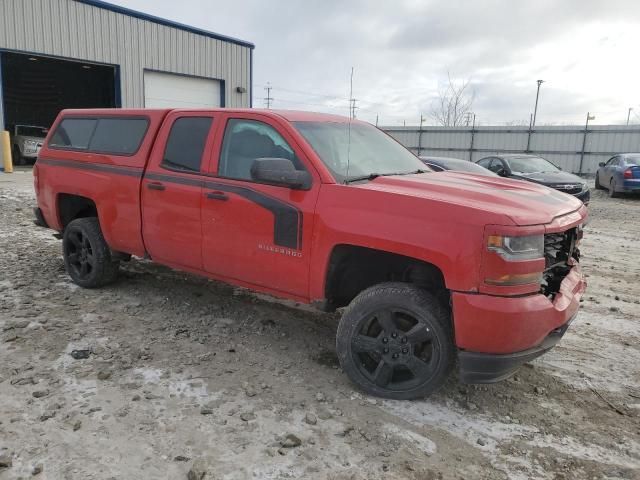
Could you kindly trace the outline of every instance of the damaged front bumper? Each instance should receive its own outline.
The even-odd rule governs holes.
[[[461,382],[477,384],[497,382],[506,379],[516,372],[522,365],[544,354],[555,346],[564,335],[573,319],[564,325],[553,330],[540,345],[523,351],[509,354],[490,354],[464,351],[460,351],[458,355],[459,363],[459,374]]]
[[[462,381],[470,383],[490,383],[504,379],[516,371],[519,366],[545,353],[559,341],[578,312],[580,299],[587,287],[579,266],[576,262],[560,284],[559,290],[552,299],[542,294],[517,297],[505,297],[454,292],[452,299],[456,341]]]

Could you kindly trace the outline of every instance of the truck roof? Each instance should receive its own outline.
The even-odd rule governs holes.
[[[110,108],[106,109],[67,109],[62,111],[60,115],[87,116],[120,115],[125,116],[159,114],[163,116],[171,112],[191,112],[195,111],[210,112],[241,113],[258,113],[281,117],[291,122],[304,121],[329,122],[336,123],[348,123],[350,119],[344,116],[306,111],[262,109],[211,108],[183,109],[127,109]],[[355,122],[364,123],[358,120],[353,120]]]

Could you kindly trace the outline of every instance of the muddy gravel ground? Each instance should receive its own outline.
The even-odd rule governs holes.
[[[589,287],[579,316],[557,348],[523,368],[510,380],[490,386],[467,386],[453,378],[436,396],[420,401],[382,401],[356,391],[338,367],[333,344],[339,315],[324,315],[139,260],[124,264],[119,282],[101,290],[83,290],[72,284],[64,271],[60,241],[31,222],[34,199],[29,170],[0,175],[0,478],[97,479],[260,479],[300,478],[323,479],[640,479],[640,198],[611,199],[596,191],[590,209],[591,219],[582,248]],[[88,358],[73,359],[72,351],[87,351]]]

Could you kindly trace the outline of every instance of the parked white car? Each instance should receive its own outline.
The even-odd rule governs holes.
[[[25,165],[28,161],[32,163],[36,161],[38,155],[48,131],[45,127],[25,125],[15,125],[13,131],[13,162],[18,165]]]

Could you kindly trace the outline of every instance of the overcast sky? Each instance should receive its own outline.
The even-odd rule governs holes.
[[[348,115],[349,79],[351,67],[355,68],[353,97],[357,99],[359,118],[387,125],[417,124],[422,112],[433,123],[428,115],[438,90],[446,79],[448,71],[454,79],[470,81],[475,93],[474,111],[481,124],[503,124],[507,122],[527,122],[534,105],[537,79],[543,79],[538,110],[538,124],[583,124],[588,110],[596,116],[595,124],[626,123],[628,107],[634,107],[631,120],[640,123],[640,0],[544,0],[526,1],[504,0],[459,1],[409,0],[232,0],[111,0],[119,5],[252,42],[256,45],[254,56],[254,106],[262,107],[267,81],[273,86],[274,108],[315,110]]]

